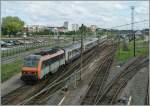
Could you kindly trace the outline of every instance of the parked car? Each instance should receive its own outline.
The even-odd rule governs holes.
[[[24,41],[22,40],[17,40],[20,44],[24,44]]]
[[[13,46],[14,44],[12,40],[8,40],[6,41],[5,41],[8,47],[9,46]]]
[[[44,41],[42,40],[37,40],[38,43],[42,43]]]
[[[22,43],[16,40],[13,41],[14,45],[21,45]]]
[[[3,41],[0,41],[1,48],[2,47],[7,47],[7,43]]]
[[[49,41],[46,40],[43,42],[47,43]]]

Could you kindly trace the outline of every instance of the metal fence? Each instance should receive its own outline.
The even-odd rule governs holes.
[[[6,50],[1,50],[1,57],[5,57],[10,56],[21,53],[23,53],[23,52],[35,49],[45,47],[52,45],[52,43],[50,42],[44,42],[42,43],[37,43],[27,44],[19,45],[15,47],[9,48]]]

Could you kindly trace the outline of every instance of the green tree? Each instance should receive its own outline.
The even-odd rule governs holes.
[[[88,29],[87,28],[86,26],[82,24],[80,28],[79,26],[79,32],[77,33],[82,34],[79,36],[85,37]]]
[[[86,26],[82,24],[80,28],[79,26],[79,31],[81,34],[85,34],[87,29],[87,27]]]
[[[6,16],[8,17],[3,17],[2,20],[2,34],[7,35],[9,35],[10,38],[10,35],[15,35],[19,32],[22,32],[23,30],[24,25],[24,21],[23,21],[18,17]]]
[[[93,35],[95,33],[93,32],[92,32],[90,28],[86,27],[86,35],[87,37]]]

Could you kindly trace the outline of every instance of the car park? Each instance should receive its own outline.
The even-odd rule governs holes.
[[[2,47],[7,47],[7,43],[3,41],[0,41],[1,48]]]
[[[42,40],[37,40],[38,43],[42,43],[44,41]]]
[[[25,41],[21,40],[17,40],[20,44],[24,44]]]
[[[13,46],[14,44],[12,40],[8,40],[6,41],[5,41],[8,47],[9,46]]]
[[[19,45],[23,44],[18,41],[17,40],[13,41],[14,43],[14,45]]]
[[[19,45],[19,43],[15,40],[12,41],[14,45]]]

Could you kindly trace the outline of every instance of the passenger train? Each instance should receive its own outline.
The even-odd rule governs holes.
[[[21,79],[26,82],[31,81],[36,81],[41,79],[46,75],[49,73],[55,73],[58,69],[59,67],[64,65],[75,58],[80,55],[80,51],[81,47],[80,43],[75,43],[77,44],[74,44],[67,46],[63,48],[53,48],[46,50],[41,51],[37,53],[32,54],[24,58],[24,64],[22,68],[22,74]],[[83,53],[95,46],[96,46],[98,39],[96,38],[92,38],[94,39],[88,40],[83,41]]]

